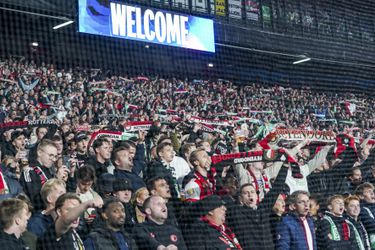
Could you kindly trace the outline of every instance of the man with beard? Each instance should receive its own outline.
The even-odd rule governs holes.
[[[128,141],[125,143],[121,143],[121,145],[113,150],[111,158],[112,162],[115,166],[114,175],[117,179],[121,179],[125,178],[131,181],[134,192],[135,191],[142,187],[146,186],[142,178],[133,170],[134,164],[134,159],[136,155],[136,146],[132,141]]]
[[[140,249],[149,250],[175,250],[177,249],[182,250],[187,249],[184,240],[180,231],[177,227],[165,223],[168,217],[168,211],[165,200],[161,197],[156,195],[153,195],[145,200],[143,205],[147,218],[145,222],[135,226],[133,232],[134,237],[137,244]]]
[[[273,212],[273,207],[279,195],[283,189],[290,164],[284,163],[281,168],[278,174],[271,190],[265,196],[262,202],[258,203],[258,194],[255,187],[250,183],[245,184],[240,187],[239,194],[239,204],[238,204],[232,208],[229,214],[228,223],[236,234],[243,249],[255,249],[260,250],[273,249],[274,247],[272,232],[272,228],[270,222],[270,217]]]
[[[189,162],[194,166],[194,170],[193,176],[186,176],[186,179],[190,177],[190,179],[184,187],[185,193],[185,200],[191,202],[195,202],[216,193],[216,188],[215,173],[214,169],[211,169],[211,158],[204,149],[198,149],[191,153]]]
[[[25,169],[22,173],[20,178],[20,182],[25,192],[30,199],[34,207],[34,209],[38,210],[43,208],[43,203],[40,195],[40,191],[44,183],[49,179],[53,177],[53,173],[52,171],[58,155],[57,148],[54,142],[47,139],[43,139],[39,144],[37,148],[37,164],[33,165],[29,168]]]
[[[351,170],[351,174],[346,179],[346,184],[347,192],[350,194],[352,194],[361,183],[362,185],[362,172],[360,168],[361,167],[353,167]]]
[[[103,204],[103,200],[99,197],[82,203],[76,194],[71,193],[67,193],[60,196],[56,201],[55,205],[55,209],[57,217],[54,223],[45,233],[38,241],[37,248],[43,250],[55,249],[56,250],[63,250],[72,249],[77,250],[84,249],[83,243],[76,230],[79,225],[80,216],[89,208],[101,208]]]
[[[128,249],[126,250],[138,249],[134,241],[129,234],[125,232],[124,227],[126,215],[124,206],[120,200],[113,197],[109,197],[105,202],[103,206],[101,215],[105,223],[104,227],[97,228],[92,231],[88,236],[84,243],[85,249],[88,250],[98,250],[102,249],[109,250],[113,249],[116,250],[118,249],[123,250]]]
[[[93,147],[95,154],[94,156],[87,161],[87,164],[93,166],[95,170],[96,176],[98,178],[104,173],[110,172],[109,171],[110,166],[111,148],[111,144],[107,139],[103,138],[98,138],[100,139],[95,140],[92,147]]]

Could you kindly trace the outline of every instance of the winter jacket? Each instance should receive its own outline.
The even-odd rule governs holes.
[[[85,249],[90,250],[115,250],[120,249],[119,247],[119,243],[115,235],[115,234],[116,233],[109,229],[105,228],[97,228],[92,232],[90,233],[85,241],[84,240]],[[124,239],[129,250],[139,249],[135,243],[134,239],[128,234],[124,231],[120,231],[119,233],[121,233]]]
[[[276,231],[277,238],[276,243],[276,250],[309,250],[305,229],[302,220],[294,213],[290,213],[283,217],[281,221],[278,225]],[[309,226],[312,237],[313,246],[314,250],[317,249],[316,238],[313,220],[309,217],[305,217]]]
[[[317,232],[317,241],[319,250],[351,250],[358,249],[357,246],[354,229],[352,225],[346,221],[345,217],[338,217],[328,212],[326,212],[324,217],[321,220],[318,225]],[[338,239],[335,239],[335,233],[326,217],[330,218],[336,226],[338,235]]]

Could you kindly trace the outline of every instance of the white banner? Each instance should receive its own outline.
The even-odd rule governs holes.
[[[228,0],[228,7],[229,17],[232,18],[241,19],[242,17],[242,1],[240,0]]]

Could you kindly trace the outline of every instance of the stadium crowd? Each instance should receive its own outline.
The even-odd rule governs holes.
[[[1,141],[0,196],[1,249],[267,249],[375,249],[375,155],[374,151],[375,101],[372,93],[329,92],[309,88],[253,83],[239,85],[227,80],[171,79],[107,75],[98,70],[57,69],[51,64],[37,65],[31,61],[9,59],[0,62],[0,119]]]

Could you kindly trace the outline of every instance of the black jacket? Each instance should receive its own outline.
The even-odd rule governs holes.
[[[353,227],[348,223],[346,222],[344,217],[337,217],[326,211],[325,215],[332,219],[338,231],[339,237],[340,235],[340,240],[333,240],[333,232],[331,232],[331,227],[328,221],[324,216],[319,223],[317,230],[317,244],[319,250],[353,250],[358,249],[357,244],[355,239],[355,235]],[[343,227],[348,227],[349,234],[347,239],[345,239]]]
[[[281,168],[271,190],[265,196],[262,202],[259,204],[257,209],[253,209],[239,204],[229,212],[228,225],[232,228],[238,239],[243,249],[250,249],[263,250],[274,249],[274,245],[270,217],[273,212],[272,209],[276,201],[279,194],[282,190],[287,176],[288,168],[282,166]]]
[[[85,247],[87,247],[87,249],[92,249],[91,246],[95,246],[94,247],[95,250],[115,250],[119,249],[118,242],[116,238],[113,234],[113,231],[109,229],[105,228],[97,228],[92,232],[90,233],[84,243]],[[138,249],[138,248],[134,240],[129,234],[124,231],[121,231],[122,234],[124,238],[129,249],[130,250]]]
[[[199,219],[192,225],[191,230],[187,236],[186,240],[188,249],[211,250],[218,250],[237,249],[233,243],[231,245],[225,242],[225,240],[220,232],[216,229],[211,226],[207,223]]]
[[[13,234],[11,235],[6,233],[2,231],[0,231],[0,241],[1,249],[4,250],[15,250],[30,249],[21,239],[17,239],[15,235]]]
[[[35,165],[31,168],[26,170],[27,171],[22,171],[22,173],[20,179],[20,184],[22,185],[23,189],[28,197],[29,197],[36,211],[43,209],[43,202],[40,193],[41,188],[44,183],[42,177],[44,175],[38,173],[33,167],[39,167],[42,171],[46,178],[45,182],[46,181],[51,178],[53,178],[53,176],[51,172],[51,169],[45,167],[40,165]]]
[[[167,246],[173,244],[177,246],[179,250],[187,249],[185,243],[185,242],[179,229],[173,225],[167,224],[159,225],[150,220],[146,220],[145,222],[136,225],[133,230],[133,236],[139,248],[145,250],[155,250],[158,246],[162,245]]]

